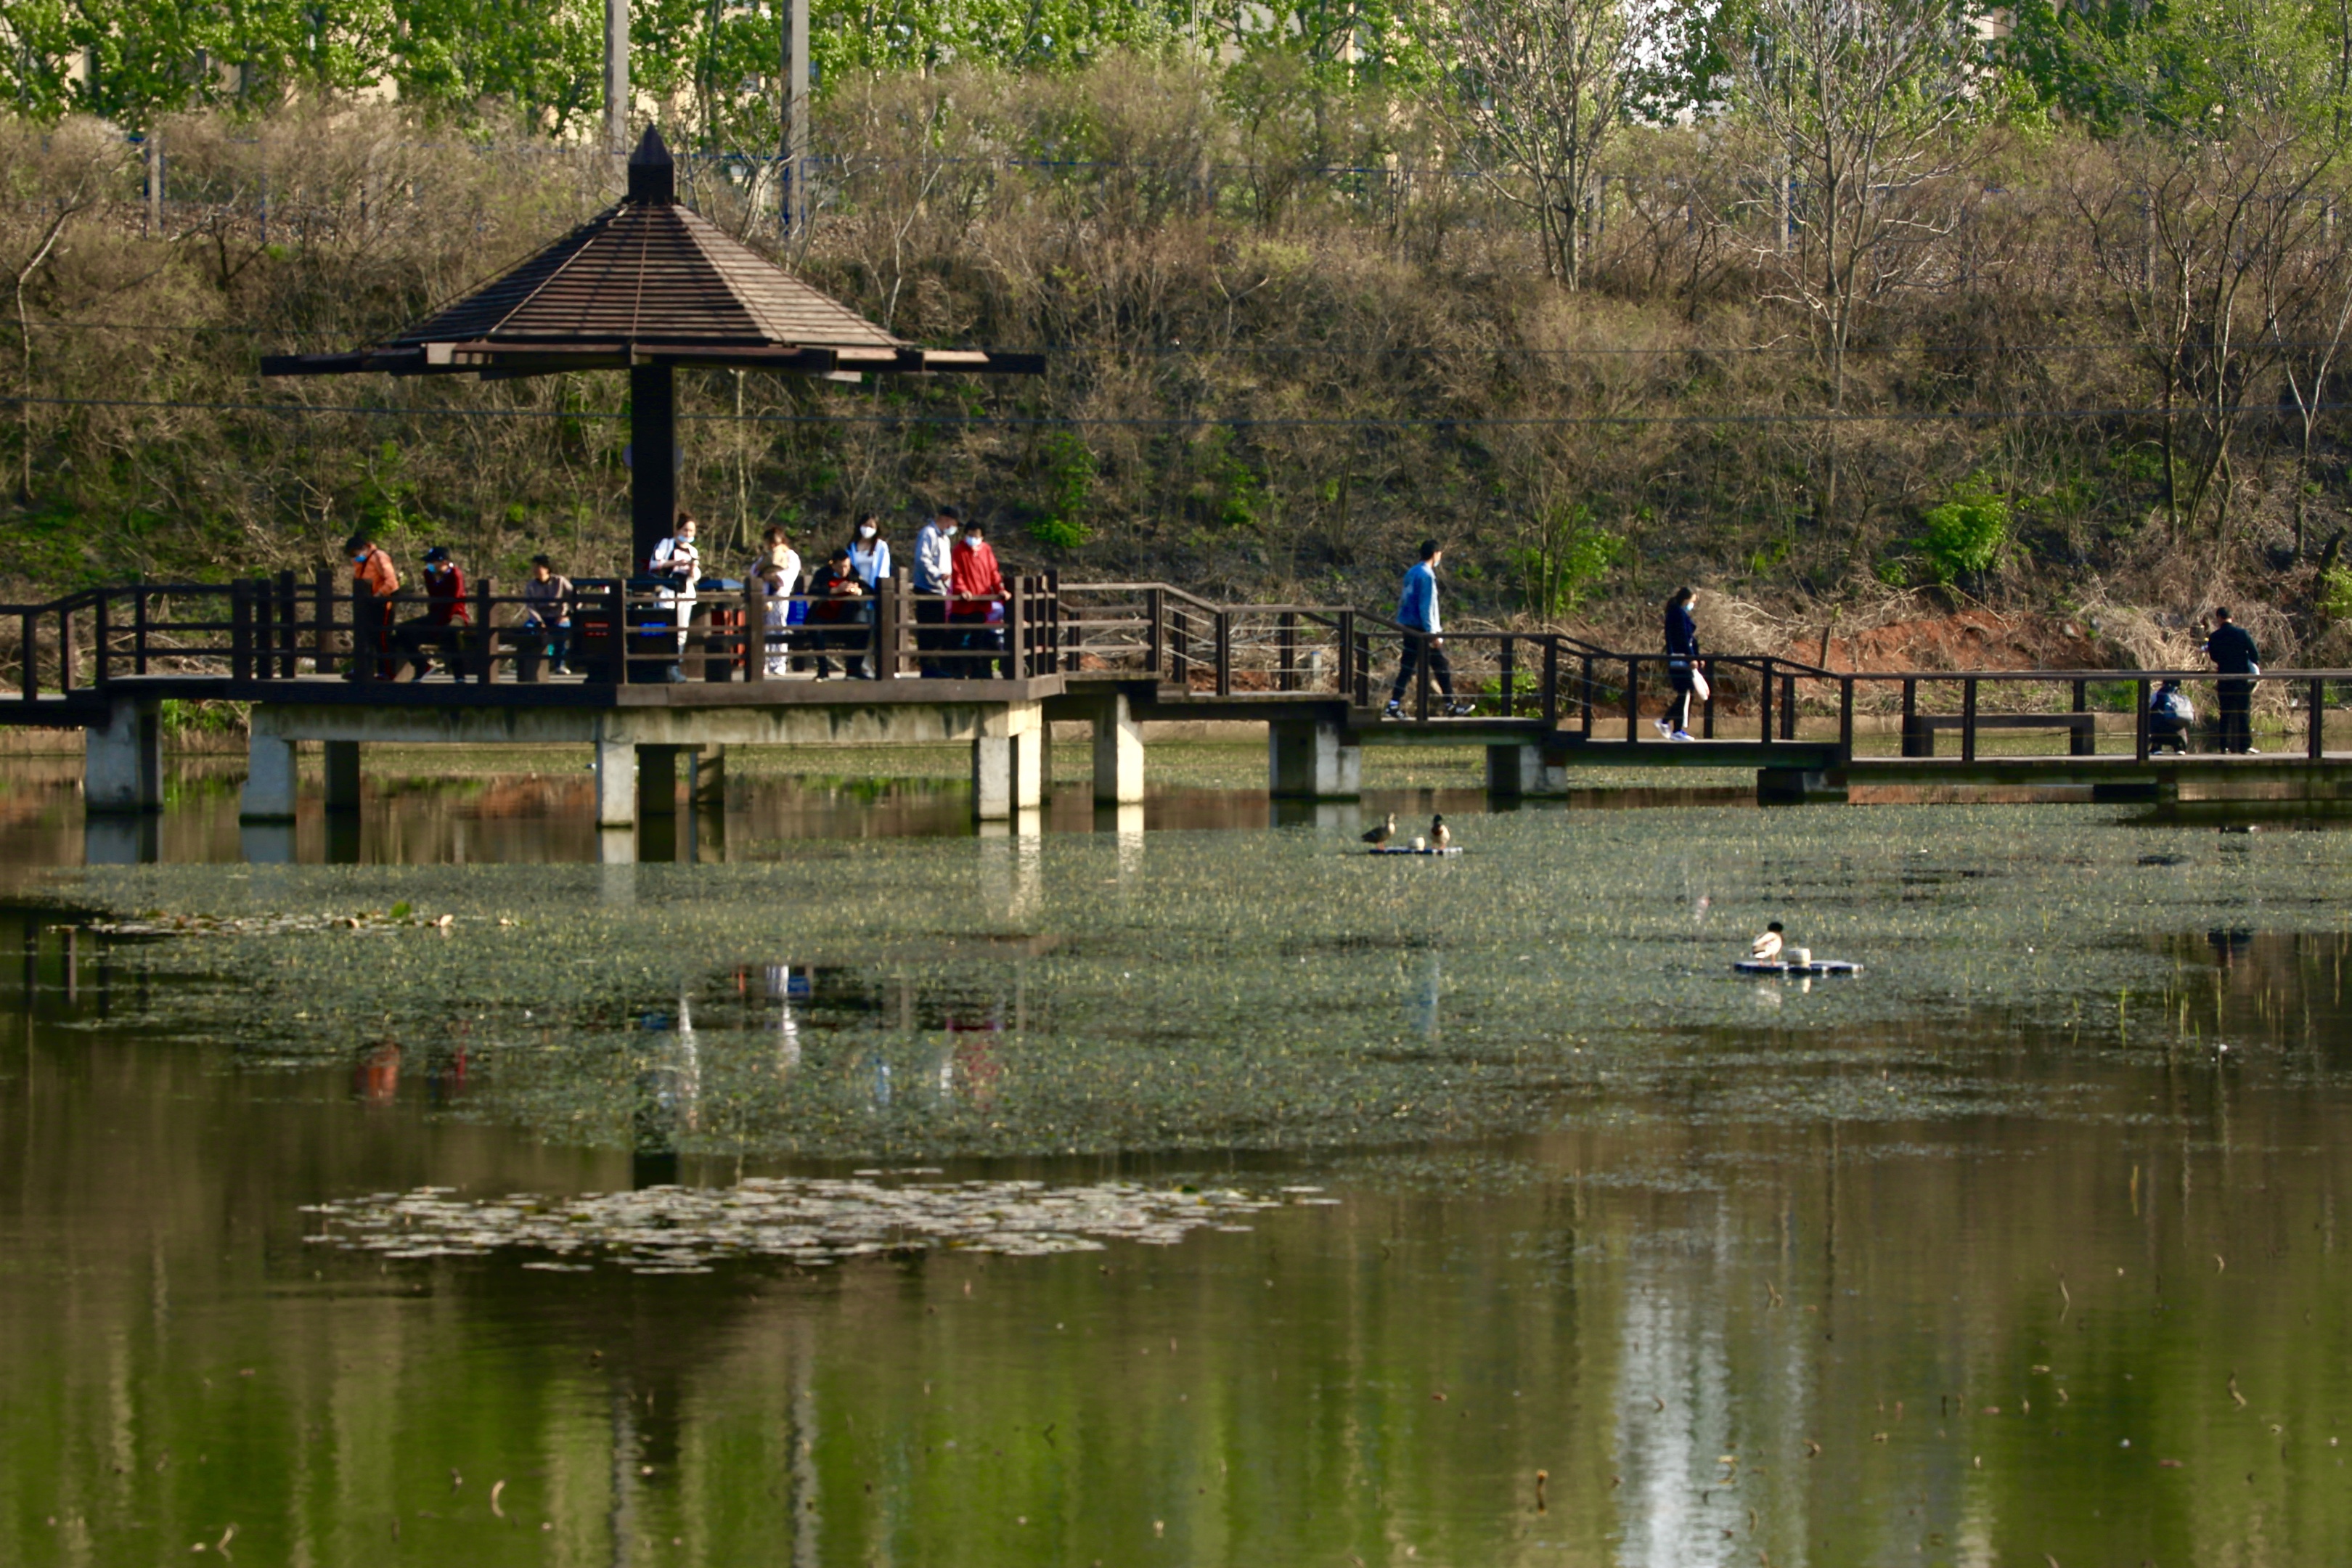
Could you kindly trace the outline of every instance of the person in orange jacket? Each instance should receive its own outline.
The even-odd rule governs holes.
[[[968,524],[953,548],[949,605],[949,620],[961,633],[957,645],[963,653],[1003,654],[1004,638],[1001,625],[992,624],[992,616],[1002,616],[998,607],[1008,596],[999,565],[986,540],[984,525],[976,519]],[[963,667],[952,673],[967,678],[989,676],[991,659],[961,660]],[[1011,676],[1010,660],[999,659],[1004,675]]]
[[[353,534],[347,542],[343,552],[352,563],[353,591],[364,585],[374,597],[370,613],[374,622],[374,641],[379,656],[375,679],[390,680],[396,675],[393,598],[401,589],[401,580],[391,556],[364,531]],[[355,660],[345,679],[358,680],[362,673]]]

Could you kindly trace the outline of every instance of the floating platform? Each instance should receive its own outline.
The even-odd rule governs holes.
[[[1862,973],[1862,965],[1848,961],[1818,960],[1803,965],[1778,961],[1750,960],[1735,961],[1734,969],[1740,973],[1757,975],[1808,977],[1822,976],[1853,976]]]
[[[1442,847],[1428,847],[1417,848],[1408,846],[1373,847],[1366,852],[1375,856],[1458,856],[1464,853],[1463,846],[1452,846]]]

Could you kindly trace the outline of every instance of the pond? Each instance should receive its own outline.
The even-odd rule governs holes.
[[[675,859],[600,866],[560,762],[512,758],[452,785],[380,779],[355,845],[307,816],[293,866],[242,860],[230,778],[185,772],[140,865],[85,866],[82,820],[56,769],[11,763],[0,996],[0,1562],[98,1563],[219,1553],[242,1563],[1689,1563],[2326,1562],[2352,1540],[2342,1134],[2352,1110],[2352,837],[2291,824],[2171,826],[2079,805],[1757,809],[1686,795],[1633,808],[1486,812],[1464,773],[1374,779],[1364,805],[1280,825],[1238,762],[1204,748],[1135,824],[1061,795],[1035,835],[975,837],[944,768],[913,763],[879,784],[783,759],[741,772]],[[1755,982],[1728,965],[1771,918],[1858,978]],[[1385,810],[1454,821],[1461,857],[1370,858],[1355,833]]]

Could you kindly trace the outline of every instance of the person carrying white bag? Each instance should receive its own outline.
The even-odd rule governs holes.
[[[1664,606],[1664,643],[1674,695],[1664,716],[1654,722],[1660,733],[1671,741],[1693,741],[1687,728],[1691,702],[1695,695],[1703,700],[1709,695],[1703,672],[1698,668],[1698,647],[1695,617],[1690,607],[1695,598],[1694,589],[1685,586],[1677,590]]]

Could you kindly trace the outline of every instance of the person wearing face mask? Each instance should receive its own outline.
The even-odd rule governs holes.
[[[366,586],[373,596],[371,613],[375,619],[375,645],[380,653],[373,679],[392,680],[395,674],[393,597],[400,591],[401,580],[392,558],[366,531],[354,533],[347,542],[343,552],[352,563],[354,595],[359,586]],[[363,673],[355,659],[345,679],[355,680],[362,679]]]
[[[660,598],[675,607],[677,654],[681,657],[688,643],[701,571],[697,543],[698,523],[688,513],[680,510],[672,535],[656,545],[648,563],[648,574],[663,584],[656,591]],[[676,682],[684,679],[682,665],[674,662],[665,671],[666,679]]]
[[[892,575],[892,555],[887,542],[880,537],[879,517],[870,513],[860,518],[848,546],[853,571],[870,594],[878,591],[879,583]]]
[[[998,564],[979,521],[973,522],[954,552],[950,586],[950,619],[960,630],[960,647],[962,652],[1001,656],[1006,647],[1002,625],[1003,605],[1009,595]],[[955,674],[969,679],[986,679],[992,674],[991,664],[1001,665],[1003,676],[1012,676],[1011,661],[999,657],[961,660]]]
[[[952,542],[959,529],[959,516],[954,507],[940,506],[919,533],[912,584],[916,595],[917,645],[920,658],[920,673],[924,679],[942,679],[948,672],[939,656],[947,647],[947,595],[952,584]]]

